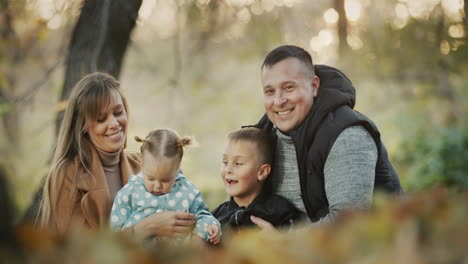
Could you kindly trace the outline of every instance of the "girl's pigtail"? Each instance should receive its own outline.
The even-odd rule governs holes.
[[[146,143],[149,143],[148,140],[144,139],[139,138],[141,137],[135,136],[134,138],[137,142],[142,143],[141,147],[140,148],[140,152],[143,153],[144,149],[147,148]]]
[[[185,147],[191,145],[193,140],[191,138],[187,137],[183,137],[179,140],[178,145],[180,147]]]
[[[143,139],[139,138],[141,137],[135,136],[134,139],[138,142],[143,143],[143,144],[147,142],[147,140]]]

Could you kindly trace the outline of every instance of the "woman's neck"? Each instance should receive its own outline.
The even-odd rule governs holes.
[[[96,148],[96,150],[100,159],[102,164],[105,166],[112,166],[117,165],[120,161],[120,157],[121,149],[117,151],[113,152],[109,152]]]

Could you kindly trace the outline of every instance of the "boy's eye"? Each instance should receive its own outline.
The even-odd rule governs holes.
[[[238,162],[234,163],[237,165],[244,165],[242,163]]]

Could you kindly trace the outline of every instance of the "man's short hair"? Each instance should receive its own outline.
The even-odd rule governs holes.
[[[295,58],[302,62],[307,68],[309,68],[313,75],[315,75],[315,72],[311,55],[305,50],[303,48],[292,45],[285,45],[278,47],[269,52],[264,61],[261,68],[267,68],[272,66],[279,62],[288,58]]]
[[[240,129],[239,129],[232,132],[228,135],[228,139],[232,141],[241,141],[250,142],[256,145],[256,151],[259,158],[259,162],[263,164],[267,164],[272,165],[273,157],[273,150],[267,133],[262,130],[258,128],[252,127],[245,127]]]

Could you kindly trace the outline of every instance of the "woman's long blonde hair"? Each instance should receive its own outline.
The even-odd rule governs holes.
[[[89,170],[91,163],[91,156],[93,145],[89,138],[87,131],[88,121],[97,119],[99,113],[103,107],[109,105],[114,92],[116,92],[120,95],[125,109],[128,115],[128,107],[126,99],[121,90],[119,82],[113,77],[107,74],[98,72],[87,75],[78,82],[73,89],[69,99],[61,126],[56,147],[54,154],[50,171],[46,179],[38,217],[40,226],[45,227],[49,225],[52,218],[52,208],[56,206],[56,201],[52,201],[50,195],[50,190],[51,186],[61,188],[65,172],[68,165],[73,162],[74,158],[78,156],[82,167],[93,176]],[[76,179],[69,195],[73,197],[76,187]]]

